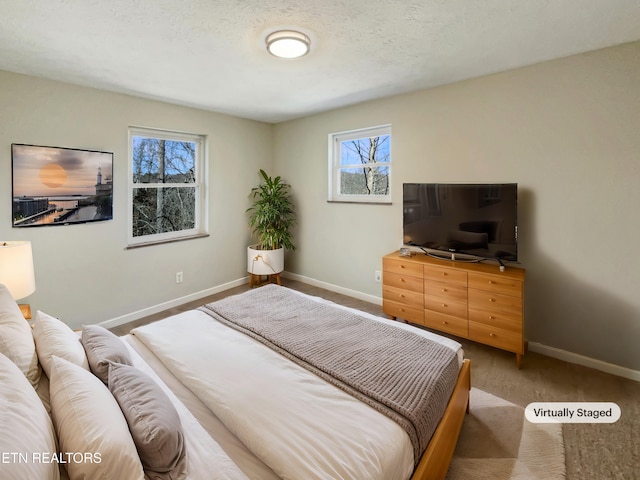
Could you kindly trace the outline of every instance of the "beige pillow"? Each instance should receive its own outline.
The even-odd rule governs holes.
[[[132,365],[132,361],[128,350],[124,343],[114,334],[105,328],[99,325],[87,325],[82,328],[82,341],[87,357],[91,371],[106,384],[108,383],[109,364],[113,362],[128,365]]]
[[[16,365],[5,356],[0,353],[0,453],[2,457],[0,464],[0,478],[16,480],[30,480],[34,479],[51,480],[58,480],[59,476],[58,463],[51,463],[50,456],[57,451],[54,429],[50,418],[32,386]],[[42,454],[49,454],[48,458],[43,458]]]
[[[179,416],[170,399],[154,380],[143,372],[132,366],[111,363],[109,370],[108,384],[125,417],[146,474],[154,480],[175,480],[187,478],[187,463],[183,430]]]
[[[5,286],[0,283],[0,352],[13,361],[29,380],[32,386],[37,387],[41,372],[30,327],[28,323],[24,318],[17,304]]]
[[[50,396],[53,421],[58,437],[60,451],[82,453],[85,459],[81,462],[70,462],[65,465],[71,480],[82,479],[119,479],[142,480],[144,476],[142,467],[125,419],[116,401],[104,384],[88,371],[66,360],[53,356],[51,360]]]
[[[47,376],[50,376],[50,370],[51,356],[56,356],[67,360],[89,371],[89,366],[86,355],[78,334],[63,322],[39,310],[34,317],[33,326],[34,324],[33,333],[36,349],[40,363]]]

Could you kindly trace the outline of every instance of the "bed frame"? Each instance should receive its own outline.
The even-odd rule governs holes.
[[[455,448],[464,418],[465,413],[469,413],[470,371],[470,360],[465,359],[462,366],[455,386],[449,402],[441,420],[436,429],[410,480],[444,480],[446,476]]]

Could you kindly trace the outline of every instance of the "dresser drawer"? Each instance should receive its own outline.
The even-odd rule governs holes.
[[[523,327],[522,315],[513,315],[506,313],[473,308],[469,308],[468,316],[470,321],[489,326],[511,331],[522,335]]]
[[[469,308],[477,308],[484,309],[495,312],[500,312],[522,316],[522,298],[518,297],[494,293],[481,290],[469,289],[468,292],[468,302]]]
[[[398,274],[422,278],[423,274],[423,265],[414,261],[409,261],[401,259],[383,257],[383,271]]]
[[[382,285],[383,311],[388,315],[441,332],[495,347],[515,353],[518,369],[524,352],[524,304],[525,270],[509,266],[501,271],[493,264],[455,262],[423,256],[402,257],[396,251],[383,257],[383,272]]]
[[[384,313],[393,317],[400,318],[412,323],[423,324],[424,314],[424,310],[421,308],[411,307],[399,302],[391,301],[383,297],[383,311]]]
[[[468,324],[466,318],[460,318],[447,315],[432,311],[426,310],[424,318],[424,325],[433,329],[449,333],[457,336],[466,338],[468,334]]]
[[[395,288],[407,290],[421,294],[423,291],[423,281],[421,277],[416,277],[397,274],[386,271],[383,272],[383,286],[387,286]]]
[[[522,296],[522,281],[515,279],[498,275],[489,275],[469,272],[468,277],[468,285],[470,289],[476,289],[493,292],[505,295],[518,296],[518,297]]]
[[[467,300],[467,290],[465,287],[439,281],[425,280],[424,283],[424,290],[425,296],[430,296],[447,299],[449,301],[454,301],[464,303],[466,304]]]
[[[469,339],[485,344],[520,354],[524,354],[523,335],[507,330],[472,321],[469,321]]]
[[[411,307],[422,309],[423,305],[423,296],[421,292],[410,291],[409,289],[397,288],[385,285],[383,288],[383,298],[396,302],[404,304]]]
[[[424,307],[426,310],[430,310],[444,314],[466,319],[467,317],[467,304],[459,302],[451,301],[437,297],[424,296]]]
[[[424,265],[424,276],[425,280],[431,280],[444,282],[465,287],[467,286],[467,272],[456,270],[451,268],[441,267],[433,265]]]

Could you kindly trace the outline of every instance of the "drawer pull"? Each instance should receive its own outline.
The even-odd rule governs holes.
[[[447,276],[448,274],[446,272],[442,272],[442,276]]]
[[[495,302],[495,299],[491,298],[489,298],[489,302]]]
[[[400,298],[405,298],[405,295],[404,294],[400,294]]]
[[[448,305],[444,303],[442,304],[441,305],[441,306],[446,308],[447,306]]]
[[[490,280],[487,282],[491,285],[493,285],[496,283],[494,281]]]
[[[448,322],[444,321],[441,323],[444,325],[448,325]]]
[[[400,265],[400,268],[403,269],[406,267],[404,265]]]
[[[493,320],[495,317],[493,315],[489,315],[488,318],[488,319]]]
[[[447,289],[444,288],[440,291],[444,292],[447,292]]]
[[[490,337],[494,337],[497,336],[493,333],[490,333],[489,335]]]
[[[404,312],[406,311],[402,308],[400,308],[401,313],[402,312]]]
[[[405,283],[405,279],[403,278],[402,278],[399,280],[403,283]]]

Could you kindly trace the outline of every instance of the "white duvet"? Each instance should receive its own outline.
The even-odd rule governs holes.
[[[185,446],[188,457],[188,480],[250,480],[247,476],[238,468],[219,445],[205,430],[187,408],[162,381],[151,368],[126,341],[124,343],[130,351],[134,366],[146,373],[162,388],[176,408],[185,432]]]
[[[136,329],[131,332],[152,350],[171,372],[178,378],[259,458],[283,479],[359,479],[400,480],[410,478],[414,466],[412,445],[405,431],[390,419],[256,341],[217,322],[204,312],[191,311]],[[451,341],[451,348],[459,349],[459,344]]]

